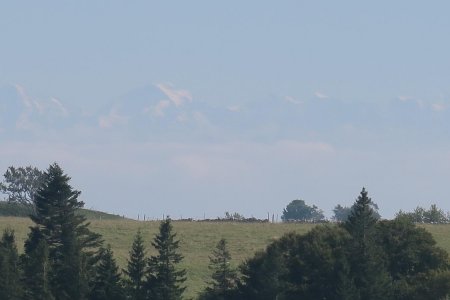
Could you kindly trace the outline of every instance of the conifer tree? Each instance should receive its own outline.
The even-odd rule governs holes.
[[[147,266],[147,262],[144,243],[141,232],[139,229],[134,239],[127,264],[127,269],[123,272],[128,276],[127,285],[127,289],[129,294],[132,299],[137,300],[143,300],[146,298],[145,281],[145,275]]]
[[[98,261],[95,270],[96,275],[93,284],[91,295],[89,298],[91,300],[121,300],[125,299],[125,295],[121,280],[121,276],[117,265],[112,252],[110,245],[105,248],[101,248],[98,255]]]
[[[372,203],[371,198],[368,197],[368,192],[363,188],[355,203],[352,208],[352,210],[347,220],[344,224],[344,226],[354,239],[361,243],[361,246],[373,239],[373,235],[377,218],[374,211],[372,207]]]
[[[170,218],[168,218],[160,223],[159,232],[155,237],[152,246],[156,248],[158,255],[150,257],[147,278],[147,286],[150,291],[150,299],[159,300],[181,300],[183,293],[186,288],[181,285],[186,279],[186,271],[183,269],[178,269],[177,265],[182,261],[183,257],[178,251],[179,245],[179,240],[176,240],[176,233],[173,233],[173,228]]]
[[[14,231],[10,229],[5,229],[2,238],[0,242],[0,299],[5,300],[11,300],[20,299],[22,292],[22,288],[20,282],[19,257],[16,244],[15,239]]]
[[[227,243],[225,239],[221,239],[216,246],[210,258],[210,263],[209,267],[212,271],[212,280],[209,285],[205,290],[200,299],[227,299],[230,293],[236,286],[237,276],[237,272],[230,266],[231,256],[227,248]]]
[[[376,225],[378,219],[372,207],[372,202],[368,195],[364,187],[352,208],[352,212],[343,226],[350,234],[351,240],[348,246],[350,258],[351,270],[356,288],[359,294],[359,299],[369,300],[388,299],[388,291],[389,277],[385,266],[384,255],[381,247],[375,243]]]
[[[63,170],[55,163],[49,167],[45,174],[45,180],[34,197],[36,213],[30,217],[35,224],[32,230],[35,232],[33,238],[45,240],[48,251],[48,258],[50,266],[48,273],[48,279],[52,294],[57,299],[83,299],[89,293],[89,282],[91,261],[95,250],[100,244],[100,236],[90,231],[85,217],[77,213],[77,210],[83,207],[84,203],[78,200],[80,192],[73,189],[69,184],[70,177],[64,174]],[[38,245],[40,241],[33,242]]]
[[[35,300],[53,300],[54,297],[50,289],[49,277],[50,271],[49,252],[47,243],[40,232],[36,227],[32,227],[24,246],[25,253],[22,257],[22,263],[24,271],[23,281],[24,291],[24,299]]]

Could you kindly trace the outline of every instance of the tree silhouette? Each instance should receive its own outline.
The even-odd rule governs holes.
[[[100,243],[100,235],[91,232],[88,228],[89,224],[84,216],[77,214],[79,208],[83,207],[84,203],[78,200],[80,192],[72,189],[69,183],[70,178],[63,171],[56,163],[49,167],[45,174],[45,180],[36,194],[34,198],[37,214],[30,216],[35,225],[32,229],[29,244],[32,249],[31,244],[48,248],[48,258],[50,267],[46,273],[53,296],[57,299],[82,299],[89,291],[89,280],[92,262],[89,262]],[[45,246],[39,240],[45,240]]]
[[[231,292],[235,289],[237,281],[237,272],[230,266],[231,256],[227,248],[227,243],[225,239],[221,239],[217,244],[215,249],[213,251],[212,256],[210,256],[210,263],[209,267],[212,272],[212,279],[200,298],[205,300],[208,299],[214,300],[213,299],[221,300],[219,299],[228,299]]]
[[[151,294],[151,299],[160,300],[177,300],[182,299],[182,295],[186,288],[182,284],[186,279],[186,271],[183,269],[178,269],[177,265],[183,260],[183,256],[178,252],[179,246],[179,240],[176,240],[176,233],[173,233],[173,228],[170,218],[168,218],[160,223],[159,234],[156,235],[151,245],[156,248],[158,255],[150,257],[147,278],[147,285]]]
[[[351,240],[348,246],[350,255],[351,271],[354,278],[356,287],[360,295],[360,299],[368,300],[373,299],[386,299],[388,290],[387,287],[389,279],[384,263],[382,250],[375,240],[376,225],[378,218],[373,208],[373,203],[369,197],[367,192],[364,187],[352,208],[352,212],[343,226],[350,234]]]
[[[288,221],[316,222],[324,219],[323,211],[316,206],[315,205],[311,206],[307,205],[304,200],[292,200],[283,211],[283,213],[281,217],[283,221],[287,222]]]
[[[14,202],[22,204],[33,204],[33,200],[36,193],[39,189],[45,179],[45,173],[36,168],[31,166],[15,168],[17,167],[10,166],[7,170],[4,175],[4,182],[0,182],[0,191],[8,196],[7,200],[10,202]]]
[[[46,300],[53,300],[54,298],[50,288],[49,276],[51,267],[49,259],[49,251],[47,243],[40,232],[37,227],[32,227],[24,246],[25,253],[22,257],[24,273],[24,289],[25,299]]]
[[[146,270],[148,262],[145,256],[145,248],[141,232],[139,230],[134,238],[127,265],[127,269],[123,272],[128,276],[127,285],[127,289],[132,299],[137,300],[142,300],[146,298],[145,282],[145,278]]]
[[[98,256],[98,260],[97,264],[95,268],[95,277],[93,281],[93,286],[90,298],[92,300],[121,300],[125,299],[125,295],[121,280],[121,276],[117,265],[112,252],[110,245],[105,248],[101,247]]]
[[[20,280],[19,257],[16,244],[15,239],[14,231],[10,229],[5,229],[2,238],[0,242],[0,299],[8,300],[19,299],[22,294],[22,288]]]

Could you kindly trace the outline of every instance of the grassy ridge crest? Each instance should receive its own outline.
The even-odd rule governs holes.
[[[33,213],[32,206],[18,203],[4,201],[0,201],[0,217],[22,217],[26,218]],[[124,218],[118,215],[108,213],[89,209],[79,209],[77,213],[84,215],[87,219],[92,220],[116,220]]]

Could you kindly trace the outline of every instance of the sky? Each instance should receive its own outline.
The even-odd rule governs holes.
[[[445,211],[450,211],[450,128],[450,3],[446,1],[217,1],[45,1],[0,1],[0,174],[10,166],[33,165],[43,170],[56,161],[71,178],[71,185],[80,192],[86,207],[136,218],[138,214],[153,218],[169,215],[173,218],[198,218],[223,216],[226,211],[262,218],[268,213],[278,215],[291,200],[302,199],[324,210],[326,216],[331,217],[334,206],[352,204],[364,186],[384,217],[391,219],[399,209],[410,211],[419,205],[428,208],[433,202]]]

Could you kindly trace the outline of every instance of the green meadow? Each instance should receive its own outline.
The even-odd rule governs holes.
[[[262,250],[270,242],[280,237],[287,232],[305,233],[316,225],[306,224],[287,224],[220,222],[181,222],[173,221],[174,228],[180,241],[181,251],[185,258],[182,265],[187,271],[186,294],[188,298],[197,294],[204,286],[209,277],[208,265],[209,261],[209,256],[219,239],[224,238],[228,241],[228,245],[233,259],[233,264],[236,266],[247,258],[252,256],[258,250]],[[103,219],[101,220],[91,220],[90,229],[103,235],[105,242],[111,245],[118,263],[121,267],[125,267],[128,255],[134,236],[139,228],[142,232],[147,246],[148,255],[154,254],[150,242],[158,231],[159,221],[138,221],[126,219]],[[15,230],[19,251],[23,252],[23,245],[32,222],[28,218],[10,217],[0,217],[0,230],[9,227]],[[439,246],[450,252],[450,224],[448,225],[421,225],[433,234]]]

